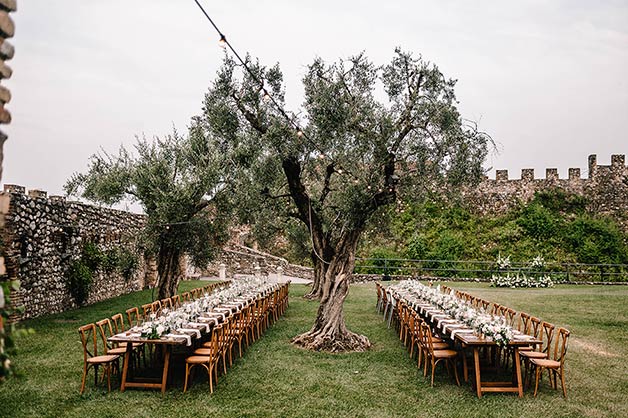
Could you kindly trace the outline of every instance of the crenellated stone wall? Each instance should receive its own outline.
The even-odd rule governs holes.
[[[131,278],[125,279],[119,272],[104,273],[99,271],[94,277],[87,303],[92,303],[141,289],[147,279],[146,272],[154,274],[154,266],[147,266],[140,254],[135,237],[144,225],[145,216],[71,201],[59,196],[47,196],[46,191],[30,190],[27,195],[24,186],[6,185],[0,195],[0,223],[3,227],[3,236],[7,275],[8,279],[20,279],[20,291],[12,293],[12,305],[24,307],[20,320],[63,311],[77,306],[68,290],[66,273],[72,261],[79,258],[85,242],[92,242],[102,251],[123,247],[138,254],[139,267]]]
[[[525,203],[531,200],[537,191],[559,188],[567,192],[585,197],[591,211],[611,216],[620,222],[624,229],[628,232],[628,167],[626,166],[625,155],[611,155],[611,165],[597,165],[597,155],[590,155],[588,159],[588,174],[586,178],[581,177],[581,168],[569,168],[567,178],[560,178],[557,168],[546,168],[545,178],[535,178],[534,169],[521,169],[521,179],[510,179],[508,170],[496,170],[496,179],[485,179],[477,188],[464,192],[468,202],[481,213],[502,213],[521,203]]]

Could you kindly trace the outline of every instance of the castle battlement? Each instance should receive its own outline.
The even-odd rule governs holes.
[[[581,180],[581,168],[568,168],[568,178],[561,179],[557,168],[545,168],[545,178],[535,178],[534,168],[525,168],[521,170],[521,175],[520,179],[510,179],[508,170],[504,169],[496,170],[494,181],[539,181],[537,180],[549,181],[571,180],[572,181]],[[597,165],[597,155],[593,154],[588,157],[588,179],[593,179],[597,174],[612,175],[623,175],[628,169],[625,160],[625,155],[621,154],[611,155],[611,165]],[[493,179],[487,179],[488,182]]]

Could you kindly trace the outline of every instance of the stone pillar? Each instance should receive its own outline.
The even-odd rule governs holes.
[[[509,175],[508,174],[508,170],[496,170],[496,180],[508,180]]]
[[[594,175],[597,170],[597,158],[596,154],[593,154],[588,156],[588,177],[589,179],[593,178]]]
[[[281,266],[278,266],[277,269],[277,276],[276,283],[278,283],[282,282],[283,278],[283,274],[284,270]]]
[[[261,268],[259,264],[257,263],[256,262],[254,269],[254,276],[257,278],[261,278]]]
[[[226,266],[224,263],[220,263],[219,268],[219,279],[222,280],[226,280]]]

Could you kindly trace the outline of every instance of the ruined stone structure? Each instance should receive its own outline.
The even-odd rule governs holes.
[[[76,306],[66,283],[66,272],[72,261],[79,258],[85,242],[92,242],[102,250],[123,246],[137,252],[135,237],[144,225],[145,217],[141,215],[69,201],[59,196],[47,196],[47,192],[31,189],[27,195],[23,186],[6,185],[0,195],[0,223],[3,227],[3,236],[7,275],[8,280],[20,279],[21,285],[19,291],[11,294],[12,305],[24,307],[22,319],[63,311]],[[132,277],[127,280],[115,271],[108,273],[99,272],[94,277],[87,303],[92,303],[144,288],[144,282],[155,278],[145,278],[145,271],[150,275],[156,274],[153,266],[145,266],[143,257],[139,257],[140,266]]]
[[[276,273],[278,267],[282,267],[284,275],[309,279],[313,277],[313,268],[290,264],[285,258],[279,257],[241,245],[233,243],[223,249],[218,257],[208,268],[201,271],[202,276],[219,276],[220,265],[224,264],[226,267],[227,278],[233,277],[234,274],[245,274],[252,275],[257,272],[257,266],[260,274],[265,275]]]
[[[496,170],[496,179],[485,179],[477,188],[466,192],[467,201],[481,213],[502,213],[521,203],[525,203],[531,200],[537,191],[559,188],[567,192],[585,197],[588,202],[588,209],[595,213],[609,215],[615,219],[622,225],[624,230],[628,232],[628,167],[626,166],[625,155],[611,155],[611,165],[597,165],[597,155],[590,155],[588,161],[588,176],[581,178],[581,168],[569,168],[568,177],[560,179],[557,168],[547,168],[545,178],[536,179],[533,169],[521,169],[521,179],[510,179],[508,170]]]

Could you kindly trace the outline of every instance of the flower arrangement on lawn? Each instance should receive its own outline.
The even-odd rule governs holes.
[[[490,283],[492,287],[528,288],[549,288],[554,286],[554,283],[549,276],[531,277],[521,273],[517,273],[514,277],[509,274],[505,276],[493,275]]]
[[[492,338],[497,345],[502,346],[506,346],[513,337],[513,331],[511,327],[507,325],[505,318],[498,316],[494,316],[480,309],[477,309],[467,302],[457,298],[453,295],[441,292],[440,286],[434,287],[427,286],[415,280],[405,280],[395,285],[389,287],[391,291],[399,296],[404,294],[408,294],[439,308],[452,317],[470,327],[479,334]]]

